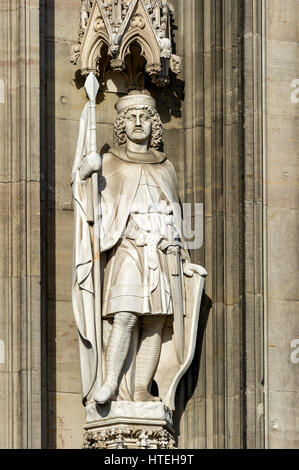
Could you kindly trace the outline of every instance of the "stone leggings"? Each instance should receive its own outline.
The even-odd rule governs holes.
[[[138,319],[141,321],[141,332],[137,357],[136,367],[135,390],[147,390],[156,370],[160,356],[162,336],[162,332],[165,322],[165,316],[138,316],[129,312],[120,312],[115,315],[113,326],[108,343],[105,356],[105,383],[111,387],[115,394],[117,391],[121,372],[128,353],[134,328]]]

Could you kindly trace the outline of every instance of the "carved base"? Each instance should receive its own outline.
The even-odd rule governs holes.
[[[86,406],[87,419],[87,423],[84,429],[84,437],[83,448],[88,449],[172,449],[175,445],[171,411],[166,406],[161,403],[153,402],[132,402],[121,401],[117,402],[113,402],[103,406],[94,404]]]

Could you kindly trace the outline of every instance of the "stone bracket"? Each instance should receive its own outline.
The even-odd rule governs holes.
[[[86,406],[87,423],[84,427],[84,435],[83,448],[90,449],[173,449],[175,445],[171,410],[160,402],[139,402],[117,401],[104,405],[96,405],[94,402]]]

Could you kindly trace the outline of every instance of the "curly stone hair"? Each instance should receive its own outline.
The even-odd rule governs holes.
[[[125,130],[125,126],[124,122],[126,118],[128,112],[137,108],[146,110],[149,114],[151,118],[152,124],[152,130],[150,142],[150,147],[158,151],[160,147],[162,142],[162,136],[163,132],[162,123],[159,115],[157,111],[153,107],[146,105],[132,105],[121,112],[118,116],[115,122],[114,127],[114,131],[116,143],[118,146],[126,143],[127,138]]]

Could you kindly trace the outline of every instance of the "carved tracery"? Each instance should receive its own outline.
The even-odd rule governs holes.
[[[80,68],[83,75],[93,72],[100,78],[101,87],[105,88],[112,71],[121,72],[126,75],[128,90],[137,86],[142,88],[143,80],[140,80],[140,73],[147,73],[157,86],[166,86],[169,82],[169,70],[176,74],[180,73],[180,58],[172,53],[170,18],[170,11],[167,0],[81,0],[81,13],[79,37],[78,43],[72,46],[71,61],[75,64],[80,64]],[[131,54],[130,61],[126,58]],[[139,54],[134,54],[139,49]]]

